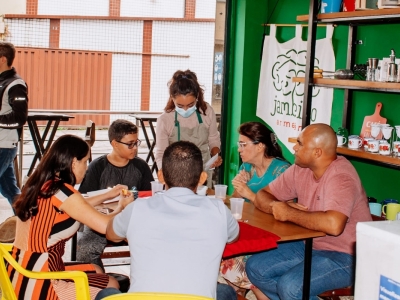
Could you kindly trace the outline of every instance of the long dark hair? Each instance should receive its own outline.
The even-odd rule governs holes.
[[[255,142],[261,143],[265,145],[264,156],[268,158],[270,157],[279,158],[285,160],[282,154],[282,150],[277,142],[275,134],[263,124],[259,122],[248,122],[240,125],[238,130],[239,134],[247,137],[251,140]]]
[[[51,197],[58,192],[64,183],[75,185],[76,179],[72,169],[72,163],[74,158],[81,160],[89,153],[89,145],[80,137],[72,135],[64,135],[57,139],[45,155],[44,155],[37,168],[29,178],[23,188],[21,194],[14,204],[14,208],[18,217],[23,221],[27,220],[31,217],[37,215],[37,204],[38,198],[47,199]]]
[[[204,99],[204,90],[198,82],[197,77],[195,73],[189,70],[184,71],[178,70],[173,75],[172,79],[168,83],[170,97],[164,110],[168,113],[174,110],[175,106],[173,98],[179,95],[185,95],[190,94],[197,98],[196,108],[202,114],[206,115],[207,105]]]

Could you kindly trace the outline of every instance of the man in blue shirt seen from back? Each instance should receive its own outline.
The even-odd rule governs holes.
[[[159,193],[147,199],[139,199],[129,205],[117,216],[108,223],[106,235],[108,239],[116,242],[128,239],[131,256],[131,284],[129,292],[158,292],[188,294],[217,298],[217,290],[231,287],[217,284],[218,272],[223,251],[226,244],[236,240],[239,233],[239,226],[230,211],[220,199],[196,195],[196,187],[206,181],[207,175],[203,170],[203,163],[200,149],[192,143],[184,141],[180,141],[170,145],[165,151],[162,163],[162,169],[158,174],[159,180],[166,184],[166,191]],[[220,296],[218,291],[218,299],[232,299],[228,296]],[[233,299],[237,298],[233,291]]]

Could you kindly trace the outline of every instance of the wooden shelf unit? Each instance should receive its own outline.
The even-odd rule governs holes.
[[[400,168],[400,157],[396,157],[389,155],[382,155],[377,153],[373,153],[363,150],[363,148],[357,149],[351,149],[346,146],[338,146],[337,149],[337,153],[345,156],[360,159],[367,160],[391,167],[398,168]],[[296,143],[297,142],[297,138],[293,137],[291,137],[287,140],[292,143]]]
[[[329,79],[327,78],[313,78],[313,85],[315,86],[332,88],[336,88],[358,90],[364,90],[381,92],[400,93],[400,83],[381,82],[377,82],[358,80]],[[304,83],[306,78],[302,77],[293,77],[292,80],[293,82]]]
[[[348,127],[350,119],[349,106],[351,110],[352,94],[354,90],[358,90],[372,92],[395,93],[400,93],[400,83],[377,82],[356,80],[347,80],[327,78],[313,78],[314,58],[316,39],[316,26],[321,23],[330,24],[347,25],[349,29],[346,68],[351,69],[355,62],[355,42],[357,38],[357,26],[364,25],[400,24],[400,8],[364,10],[349,12],[328,13],[322,14],[318,14],[318,0],[310,0],[310,14],[297,16],[297,21],[309,23],[309,32],[307,46],[307,53],[311,53],[310,60],[307,60],[306,77],[298,77],[292,78],[293,82],[305,84],[304,103],[306,108],[311,107],[312,97],[311,91],[314,86],[323,87],[345,89],[342,127]],[[400,169],[400,157],[386,156],[369,152],[362,149],[352,149],[338,146],[337,153],[343,155],[398,169]],[[303,123],[309,124],[309,112],[304,123],[304,113],[303,116]],[[289,142],[296,142],[296,138],[289,138]]]
[[[375,9],[358,11],[333,13],[317,14],[317,19],[319,23],[347,24],[360,25],[371,25],[393,23],[400,22],[400,8],[393,8],[391,9]],[[304,22],[309,21],[309,15],[301,15],[297,17],[297,21]]]

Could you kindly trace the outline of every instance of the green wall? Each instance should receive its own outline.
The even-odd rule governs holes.
[[[240,163],[236,143],[238,137],[237,128],[243,122],[254,120],[259,120],[256,116],[256,107],[259,77],[261,61],[260,56],[264,27],[260,25],[264,23],[281,23],[296,24],[296,15],[308,14],[309,0],[296,1],[290,0],[233,0],[227,1],[228,11],[228,20],[226,45],[227,49],[227,73],[223,105],[225,119],[223,133],[225,145],[224,152],[224,174],[223,181],[229,185],[230,192],[232,192],[231,180],[237,173]],[[387,118],[390,125],[400,125],[400,104],[398,94],[371,93],[358,91],[353,93],[353,104],[351,110],[351,123],[348,129],[351,134],[359,134],[361,129],[364,116],[373,114],[377,101],[383,102],[382,116]],[[392,48],[397,49],[400,58],[400,41],[398,35],[400,25],[359,26],[358,39],[363,39],[363,44],[357,47],[356,63],[365,63],[368,57],[388,57]],[[380,200],[387,198],[395,198],[400,200],[400,190],[396,187],[400,179],[400,171],[386,167],[374,165],[365,161],[352,161],[360,176],[368,196],[372,196]],[[336,61],[336,69],[345,68],[347,52],[348,26],[337,26],[333,38],[333,43]],[[332,110],[331,126],[335,129],[341,126],[343,109],[343,90],[335,89]],[[291,27],[278,27],[277,36],[279,41],[283,42],[293,38],[295,29]],[[283,149],[285,157],[292,162],[294,158],[288,149]],[[325,33],[324,27],[318,27],[317,37],[323,37]],[[303,32],[303,38],[306,39],[307,33],[306,28]]]

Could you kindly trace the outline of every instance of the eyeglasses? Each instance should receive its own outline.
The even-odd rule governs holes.
[[[136,142],[130,143],[125,143],[121,141],[117,141],[116,139],[116,142],[123,144],[128,146],[128,149],[133,149],[135,147],[139,147],[141,143],[141,140],[137,139],[139,140],[134,141]]]
[[[244,149],[242,148],[246,147],[247,144],[259,144],[259,141],[252,141],[250,142],[237,142],[238,147]]]

